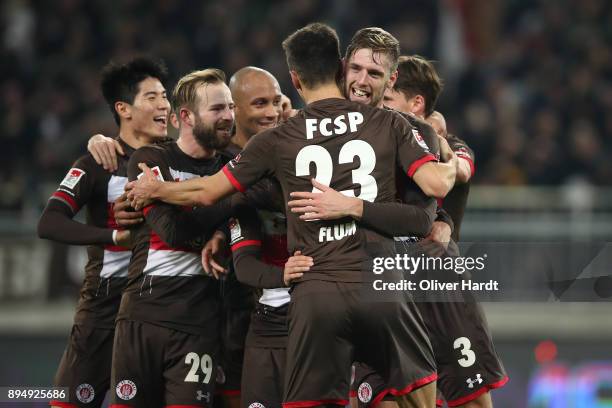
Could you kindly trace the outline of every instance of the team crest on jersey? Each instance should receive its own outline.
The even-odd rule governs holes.
[[[119,398],[123,400],[131,400],[135,396],[137,392],[137,388],[134,382],[127,380],[122,380],[117,384],[116,389],[116,393]]]
[[[255,403],[251,403],[248,407],[249,408],[264,408],[266,407],[262,404],[258,402],[253,402]]]
[[[94,388],[90,384],[84,383],[78,386],[75,391],[77,399],[82,403],[88,403],[93,401],[95,397],[95,393]]]
[[[164,180],[160,169],[159,166],[154,166],[156,167],[151,168],[151,171],[156,178],[158,180],[163,182]],[[140,173],[137,177],[139,180],[143,175],[144,173]]]
[[[365,382],[361,383],[359,387],[357,392],[359,400],[363,403],[367,403],[371,401],[373,392],[372,388],[369,383]]]
[[[234,244],[239,240],[243,238],[242,235],[241,227],[238,220],[236,219],[232,219],[229,224],[230,232],[230,245]]]
[[[74,189],[74,188],[78,183],[82,177],[86,173],[84,170],[77,168],[71,168],[63,180],[60,185],[67,187],[70,189]]]
[[[429,149],[426,143],[421,134],[418,130],[413,128],[412,131],[414,137],[417,142],[423,149],[428,150],[430,150]]]

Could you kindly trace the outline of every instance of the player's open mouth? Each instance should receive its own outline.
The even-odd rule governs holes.
[[[167,126],[167,116],[165,115],[161,116],[158,116],[154,118],[154,121],[159,124],[163,126]]]
[[[351,90],[352,94],[358,98],[369,98],[371,94],[370,93],[363,90],[357,88],[351,87]]]
[[[270,128],[275,126],[276,124],[277,123],[273,121],[271,122],[259,122],[259,126],[263,128]]]
[[[221,127],[223,128],[218,128],[216,129],[217,133],[223,136],[230,136],[231,134],[231,127]]]

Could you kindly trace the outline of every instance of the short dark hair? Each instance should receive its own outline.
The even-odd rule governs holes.
[[[300,80],[306,87],[311,88],[327,83],[338,80],[342,71],[339,38],[334,29],[323,23],[311,23],[288,36],[282,43],[289,69],[296,72]]]
[[[425,99],[425,117],[429,116],[434,110],[439,96],[443,88],[443,83],[441,79],[438,75],[432,61],[429,61],[423,57],[418,55],[401,56],[399,60],[398,71],[398,77],[394,85],[394,90],[401,92],[408,98],[421,94]]]
[[[397,69],[398,63],[398,59],[400,55],[400,47],[399,42],[393,35],[379,27],[366,27],[357,31],[352,38],[346,50],[345,59],[348,60],[358,49],[371,49],[373,53],[387,54],[391,63],[390,72],[391,74]]]
[[[166,66],[162,60],[156,60],[146,57],[137,57],[126,63],[120,64],[112,61],[105,66],[102,70],[101,77],[101,87],[103,95],[112,113],[116,123],[120,124],[119,116],[114,107],[115,103],[121,101],[133,104],[135,97],[139,90],[139,83],[150,77],[158,79],[163,84],[167,81],[168,75]]]

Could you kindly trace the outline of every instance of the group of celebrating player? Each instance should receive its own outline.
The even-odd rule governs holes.
[[[400,56],[399,42],[382,28],[363,28],[354,35],[342,60],[337,33],[327,25],[314,23],[295,31],[283,43],[292,82],[306,106],[294,111],[273,75],[262,69],[248,66],[234,73],[227,86],[224,72],[213,68],[191,72],[177,81],[170,103],[164,85],[167,73],[162,63],[139,57],[125,64],[109,64],[102,72],[102,92],[120,129],[117,138],[92,137],[88,153],[75,162],[47,204],[39,224],[40,237],[88,247],[88,264],[70,338],[56,375],[55,385],[70,387],[70,402],[51,401],[55,407],[100,407],[109,388],[111,407],[196,407],[218,405],[249,408],[288,408],[347,405],[359,406],[394,405],[413,407],[453,406],[492,407],[489,390],[503,386],[508,379],[493,346],[481,308],[476,302],[415,302],[407,295],[382,302],[368,302],[362,297],[369,243],[387,240],[445,244],[458,238],[474,163],[473,153],[461,139],[447,134],[443,116],[434,110],[442,85],[432,63],[418,56]],[[87,207],[87,223],[72,220],[83,206]],[[178,128],[178,140],[167,138],[168,122]],[[226,247],[231,248],[231,263],[221,261]]]

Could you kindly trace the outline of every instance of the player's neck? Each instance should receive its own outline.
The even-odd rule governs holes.
[[[135,149],[152,144],[155,138],[148,135],[125,126],[121,126],[119,133],[119,138],[125,142],[129,146]]]
[[[310,104],[317,101],[325,99],[334,98],[338,98],[345,99],[345,98],[338,87],[335,83],[328,83],[330,84],[325,84],[314,89],[302,88],[301,94],[303,99],[306,104]]]
[[[216,150],[214,149],[203,148],[196,140],[193,134],[189,134],[181,133],[177,141],[177,145],[182,152],[191,157],[197,159],[207,159],[212,157],[216,154]]]
[[[238,126],[236,126],[236,131],[235,135],[231,137],[231,142],[236,145],[243,149],[249,140],[251,136],[249,136]]]

